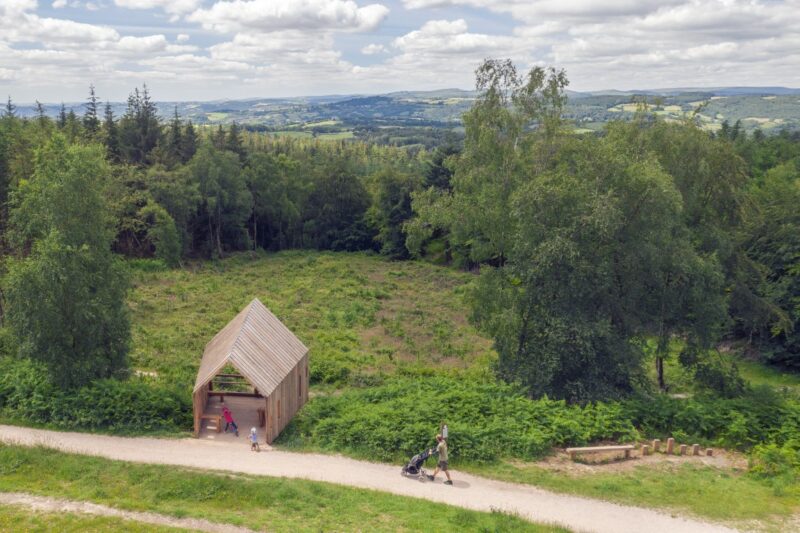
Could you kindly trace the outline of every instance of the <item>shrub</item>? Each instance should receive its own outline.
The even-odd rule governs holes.
[[[503,457],[536,458],[548,453],[552,447],[603,440],[629,440],[637,438],[638,434],[619,404],[595,404],[582,408],[546,398],[534,401],[528,400],[514,387],[502,384],[488,384],[445,377],[428,377],[423,379],[396,378],[381,386],[345,392],[339,395],[315,398],[302,410],[282,436],[280,441],[293,445],[309,445],[328,450],[346,451],[357,455],[383,460],[395,460],[418,452],[432,445],[433,434],[443,420],[448,424],[450,431],[450,453],[453,458],[475,462],[487,462]]]
[[[125,433],[164,431],[171,432],[188,430],[192,423],[192,408],[187,391],[167,385],[135,378],[126,380],[106,379],[97,381],[76,389],[65,391],[53,386],[48,379],[46,371],[41,364],[22,359],[2,358],[0,362],[0,412],[8,418],[67,429],[86,429]]]

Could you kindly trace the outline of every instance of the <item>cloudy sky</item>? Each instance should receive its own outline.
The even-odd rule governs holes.
[[[134,86],[146,82],[157,100],[181,100],[378,92],[458,87],[472,88],[474,67],[485,57],[510,57],[524,68],[537,64],[565,67],[574,90],[624,89],[698,86],[765,85],[800,86],[800,0],[202,0],[0,0],[0,94],[9,94],[16,102],[84,100],[89,83],[94,83],[101,99],[122,100]]]

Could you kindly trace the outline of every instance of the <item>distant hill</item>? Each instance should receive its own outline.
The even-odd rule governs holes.
[[[459,89],[443,89],[433,91],[403,91],[377,95],[360,94],[207,101],[157,102],[159,113],[164,117],[171,117],[176,107],[180,116],[199,125],[215,125],[236,122],[250,129],[298,135],[328,135],[337,138],[382,136],[387,143],[419,142],[417,129],[423,130],[423,137],[431,137],[431,130],[460,130],[461,116],[470,108],[478,93]],[[569,90],[565,117],[573,122],[578,131],[599,130],[608,121],[631,118],[637,109],[638,101],[647,101],[650,110],[669,120],[681,120],[693,114],[705,129],[716,130],[727,120],[732,124],[739,120],[745,130],[761,129],[766,132],[784,129],[800,129],[800,89],[780,87],[734,87],[692,88],[680,88],[578,92]],[[34,116],[34,106],[19,105],[18,112],[24,116]],[[115,116],[121,116],[125,111],[125,103],[112,103]],[[66,106],[79,114],[83,113],[84,103],[71,103]],[[61,106],[50,104],[45,107],[49,115],[56,116]]]

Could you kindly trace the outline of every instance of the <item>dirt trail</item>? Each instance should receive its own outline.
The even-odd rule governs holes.
[[[187,529],[212,533],[255,533],[251,530],[231,525],[213,523],[207,520],[190,518],[179,518],[148,512],[125,511],[102,505],[86,502],[45,497],[23,493],[6,493],[0,492],[0,504],[26,507],[40,512],[86,514],[114,517],[155,525]]]
[[[268,476],[298,478],[327,482],[414,497],[480,511],[496,509],[513,512],[533,521],[560,524],[574,530],[604,533],[644,533],[648,532],[695,533],[730,532],[735,531],[722,525],[672,515],[654,510],[553,493],[530,486],[491,480],[454,471],[454,486],[444,486],[439,480],[435,483],[406,479],[400,475],[398,467],[359,461],[339,456],[294,453],[271,450],[258,453],[251,452],[245,439],[239,444],[191,439],[174,440],[149,438],[128,438],[79,433],[58,432],[0,425],[0,441],[29,446],[40,445],[64,451],[127,461],[172,465]]]

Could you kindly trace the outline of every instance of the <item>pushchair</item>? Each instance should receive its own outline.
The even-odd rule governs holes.
[[[414,477],[420,479],[425,479],[425,472],[423,468],[424,462],[433,454],[433,449],[427,449],[422,452],[413,456],[406,465],[402,466],[401,475],[408,477]]]

